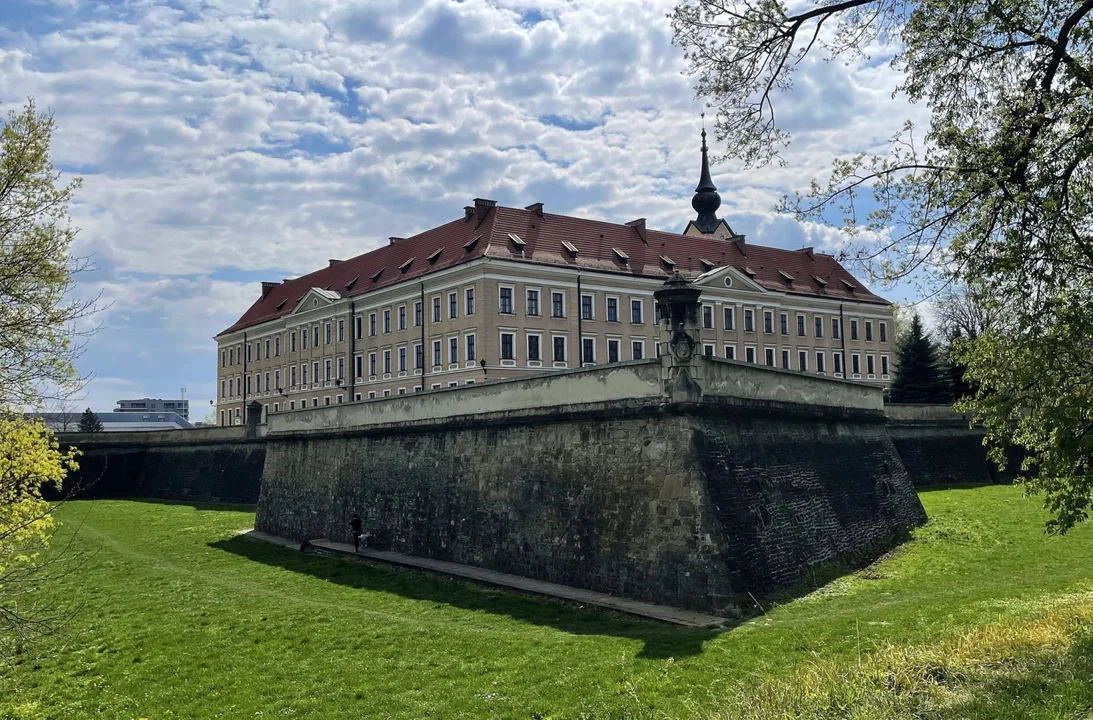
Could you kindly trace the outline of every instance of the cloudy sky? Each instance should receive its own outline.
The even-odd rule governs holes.
[[[465,0],[0,0],[0,100],[10,109],[31,96],[56,115],[55,163],[85,180],[71,213],[80,229],[78,253],[92,255],[96,269],[82,278],[83,293],[102,293],[101,327],[81,361],[81,370],[95,375],[84,404],[107,411],[122,397],[173,397],[185,386],[195,420],[204,417],[215,385],[214,335],[235,320],[258,295],[260,281],[291,277],[374,248],[392,235],[404,236],[458,217],[473,196],[518,206],[544,201],[547,210],[623,222],[645,216],[655,228],[680,231],[692,214],[689,203],[698,176],[699,112],[679,49],[670,45],[669,0]],[[838,249],[838,234],[775,215],[771,208],[783,192],[807,187],[834,155],[879,148],[909,114],[904,100],[891,97],[894,73],[877,57],[859,64],[809,63],[779,107],[781,122],[796,135],[785,166],[745,172],[725,164],[714,169],[730,226],[762,245]]]

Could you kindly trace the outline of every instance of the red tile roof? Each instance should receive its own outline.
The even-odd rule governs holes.
[[[644,229],[644,223],[619,224],[546,213],[540,215],[532,205],[528,210],[480,204],[473,216],[448,223],[405,239],[393,238],[391,244],[274,286],[220,336],[288,315],[312,287],[339,293],[341,297],[353,297],[485,256],[501,259],[665,279],[671,272],[663,258],[670,258],[686,275],[697,276],[715,266],[733,266],[748,273],[759,284],[767,289],[793,294],[852,301],[887,304],[885,300],[869,291],[831,256],[806,250],[788,250],[754,245],[720,239]],[[523,246],[510,237],[511,233],[524,242]],[[628,259],[621,258],[615,249],[622,250]],[[574,254],[565,244],[578,250]]]

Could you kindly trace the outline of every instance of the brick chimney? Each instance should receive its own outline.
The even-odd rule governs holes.
[[[643,243],[648,244],[647,236],[646,219],[644,218],[640,218],[626,223],[626,225],[635,229],[638,233]]]
[[[275,282],[263,281],[261,284],[262,289],[261,292],[261,297],[264,298],[271,292],[273,288],[277,287],[280,283]]]
[[[342,260],[338,259],[328,259],[328,267],[332,267],[337,264],[342,262]]]
[[[525,207],[525,210],[532,212],[538,216],[543,218],[544,212],[544,204],[540,202],[531,204]]]

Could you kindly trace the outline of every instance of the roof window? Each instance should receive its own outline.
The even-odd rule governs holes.
[[[429,263],[434,263],[440,256],[444,249],[443,246],[435,251],[426,258]]]
[[[611,249],[620,262],[624,263],[624,264],[628,262],[629,256],[622,250],[616,247]]]
[[[563,240],[561,244],[562,244],[565,249],[569,252],[574,255],[578,255],[578,249],[573,244],[568,241]]]
[[[411,257],[399,266],[399,270],[404,273],[408,270],[416,258],[417,257]]]
[[[661,255],[660,258],[663,263],[670,269],[674,269],[676,264],[674,260],[669,257],[665,255]]]
[[[518,235],[514,233],[508,233],[508,236],[514,245],[521,248],[525,246],[525,241]]]
[[[780,275],[786,282],[793,283],[795,278],[787,272],[783,270],[778,270]]]

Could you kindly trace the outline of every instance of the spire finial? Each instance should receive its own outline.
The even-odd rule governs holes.
[[[692,206],[698,214],[696,224],[702,233],[713,233],[720,222],[715,214],[721,203],[720,197],[712,180],[709,169],[706,135],[703,111],[702,115],[701,173],[700,180],[692,200]]]

